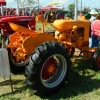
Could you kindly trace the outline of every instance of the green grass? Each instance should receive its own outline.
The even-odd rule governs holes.
[[[44,26],[44,31],[46,32],[47,31],[51,31],[55,29],[49,24],[47,24]],[[36,30],[39,30],[41,28],[42,31],[42,24],[39,22],[37,22],[36,25]],[[51,22],[51,24],[52,24],[52,23]]]
[[[10,86],[11,85],[7,84],[0,86],[0,100],[100,100],[100,71],[94,71],[91,67],[91,61],[90,61],[84,60],[86,61],[77,61],[71,68],[70,76],[69,77],[69,81],[68,83],[66,82],[63,88],[53,95],[51,96],[38,96],[34,94],[29,91],[25,84],[25,79],[24,75],[13,75],[12,73],[12,81],[14,90],[14,94],[11,93]],[[75,57],[71,60],[75,59],[74,60],[76,59]],[[80,57],[83,59],[86,59],[82,57]]]

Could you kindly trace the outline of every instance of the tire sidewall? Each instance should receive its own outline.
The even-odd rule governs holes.
[[[100,50],[97,50],[94,54],[92,61],[92,67],[96,70],[100,70],[100,67],[98,67],[97,62],[98,56],[100,56]]]
[[[45,91],[49,92],[52,91],[52,88],[48,88],[43,85],[43,83],[41,82],[41,77],[40,76],[41,76],[41,70],[45,62],[51,56],[53,55],[56,54],[56,52],[54,50],[51,55],[51,52],[48,52],[45,56],[41,61],[39,65],[37,65],[36,67],[40,67],[40,68],[38,68],[39,70],[37,70],[37,75],[36,75],[37,77],[36,77],[38,80],[37,83],[39,83],[38,87],[39,87],[40,90],[39,91],[43,92],[43,89],[45,89]],[[63,78],[62,82],[55,87],[53,88],[53,91],[54,91],[56,90],[59,89],[60,86],[62,86],[62,84],[64,84],[65,80],[66,80],[69,73],[69,69],[68,69],[69,67],[67,67],[67,71],[64,78]],[[66,59],[66,62],[67,62],[67,66],[70,64],[68,63],[69,62],[68,59],[67,59],[68,55],[63,52],[61,52],[61,50],[59,48],[57,52],[57,54],[59,54],[62,55]],[[42,90],[42,91],[41,91]]]

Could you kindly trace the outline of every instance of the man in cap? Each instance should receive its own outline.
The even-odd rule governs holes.
[[[93,22],[96,18],[96,15],[99,13],[93,9],[93,10],[90,11],[92,12],[88,12],[91,14],[91,17],[89,21],[92,23],[92,20]]]

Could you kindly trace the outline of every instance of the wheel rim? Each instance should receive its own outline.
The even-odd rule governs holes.
[[[57,19],[64,19],[64,14],[62,13],[60,13],[57,15]]]
[[[10,54],[10,58],[13,64],[17,66],[24,66],[29,62],[27,61],[22,61],[18,63],[16,63],[12,55],[13,54]]]
[[[100,54],[97,59],[97,65],[99,69],[100,67]]]
[[[52,88],[60,84],[64,78],[66,74],[67,70],[67,63],[65,57],[59,54],[55,54],[55,55],[50,56],[45,62],[43,66],[42,67],[41,73],[40,76],[41,74],[40,78],[41,76],[41,81],[44,86],[50,88]],[[51,62],[48,64],[46,63]],[[48,77],[43,76],[45,75]],[[54,58],[54,62],[53,60]],[[48,68],[45,68],[46,67]]]

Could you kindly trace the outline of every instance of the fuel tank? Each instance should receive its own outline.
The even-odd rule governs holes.
[[[70,24],[68,20],[55,20],[53,23],[54,26],[61,31],[64,31],[72,29],[71,28],[71,22]]]
[[[78,20],[68,20],[64,19],[66,20],[55,20],[53,23],[54,26],[61,31],[67,31],[72,29],[74,27],[72,26],[83,27],[88,26],[87,29],[89,26],[89,21],[85,20],[82,21]]]

